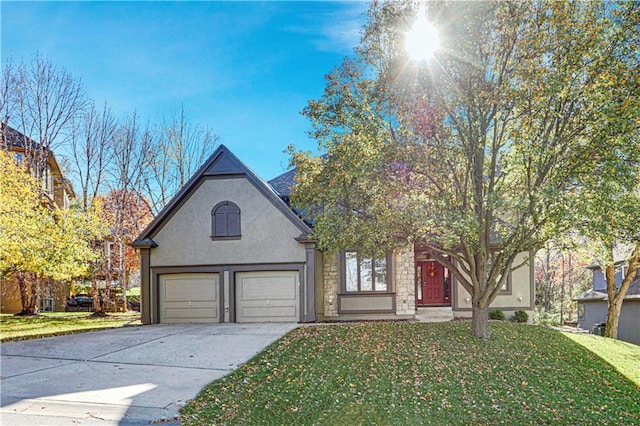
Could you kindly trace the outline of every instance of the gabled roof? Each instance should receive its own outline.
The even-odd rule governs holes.
[[[291,190],[295,182],[296,169],[292,169],[270,180],[268,183],[280,196],[288,198],[290,196]]]
[[[572,300],[577,301],[598,301],[607,300],[607,294],[602,292],[596,291],[592,289],[590,289],[573,298],[572,299]]]
[[[306,225],[313,228],[313,222],[314,216],[311,210],[320,211],[321,207],[317,207],[314,209],[299,209],[292,206],[290,197],[291,193],[291,190],[295,183],[296,169],[294,168],[274,178],[268,182],[269,185],[298,217],[302,219]]]
[[[36,141],[17,130],[3,123],[0,123],[0,148],[4,148],[10,151],[17,152],[28,152],[39,151],[46,155],[47,162],[55,174],[60,176],[55,178],[64,186],[66,191],[72,198],[76,197],[71,181],[64,177],[62,169],[59,164],[54,153],[50,149],[41,146]]]
[[[8,148],[35,149],[39,149],[39,144],[35,141],[24,134],[13,128],[3,123],[0,123],[0,131],[1,135],[0,140],[0,145],[4,145]]]
[[[242,162],[224,145],[220,145],[216,150],[162,210],[132,244],[133,247],[148,248],[155,244],[153,238],[162,227],[195,191],[201,182],[208,177],[234,177],[243,176],[278,209],[305,235],[309,233],[310,229],[288,206],[268,184]]]
[[[607,301],[607,296],[606,292],[602,292],[591,289],[571,299],[577,301]],[[624,300],[631,299],[636,299],[640,300],[640,275],[638,275],[631,283],[629,287],[625,296]]]

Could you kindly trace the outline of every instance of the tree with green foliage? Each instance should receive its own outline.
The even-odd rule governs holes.
[[[593,257],[599,261],[606,280],[608,305],[605,333],[606,337],[617,338],[618,324],[623,302],[631,283],[638,275],[640,264],[640,162],[640,138],[636,137],[628,140],[610,141],[610,149],[601,155],[610,161],[603,163],[600,170],[585,178],[580,192],[582,196],[577,201],[576,210],[579,214],[576,226],[580,233],[590,238],[588,246]],[[616,282],[617,271],[623,274],[619,287]],[[627,151],[627,147],[634,148]],[[640,118],[640,109],[637,114]]]
[[[402,44],[416,18],[417,2],[373,2],[357,53],[328,75],[323,98],[310,102],[304,113],[310,120],[323,157],[291,149],[292,164],[297,167],[297,181],[293,196],[294,203],[310,212],[321,248],[332,251],[355,247],[368,251],[394,250],[417,242],[448,268],[472,297],[472,335],[488,339],[487,310],[499,292],[519,253],[537,249],[553,235],[571,227],[573,198],[579,197],[580,177],[593,173],[610,138],[624,138],[638,130],[637,112],[640,90],[637,60],[640,34],[640,3],[625,3],[537,1],[531,2],[427,2],[428,17],[439,30],[440,47],[428,61],[416,61],[408,56]]]

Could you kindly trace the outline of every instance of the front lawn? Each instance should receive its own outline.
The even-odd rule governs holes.
[[[22,340],[87,331],[109,328],[115,328],[140,324],[140,312],[112,313],[104,317],[93,317],[91,312],[60,312],[50,313],[46,312],[33,316],[17,316],[6,314],[0,315],[0,341]]]
[[[561,333],[550,329],[506,322],[493,322],[490,326],[492,341],[483,341],[470,337],[468,322],[435,323],[388,322],[302,327],[290,333],[232,374],[207,386],[196,399],[183,408],[181,418],[184,425],[218,424],[336,425],[383,424],[466,424],[481,425],[504,424],[640,424],[640,382],[634,382],[617,371],[615,363],[624,358],[628,371],[640,371],[640,348],[624,357],[608,362],[606,358],[609,351],[615,352],[620,342],[602,338],[597,339],[609,348],[597,354]]]

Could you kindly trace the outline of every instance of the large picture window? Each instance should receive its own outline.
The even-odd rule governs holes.
[[[354,251],[346,251],[343,255],[343,268],[344,288],[346,292],[387,292],[389,288],[387,261],[387,257],[376,257],[378,256],[368,257],[362,256]]]
[[[240,210],[237,205],[228,201],[224,201],[215,206],[212,211],[212,230],[211,239],[239,239],[241,235],[241,229]]]

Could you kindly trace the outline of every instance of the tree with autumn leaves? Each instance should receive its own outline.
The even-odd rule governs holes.
[[[407,54],[403,44],[421,9],[415,2],[373,2],[357,53],[328,75],[323,97],[310,103],[304,112],[313,124],[312,136],[318,140],[321,158],[291,148],[292,164],[297,167],[297,181],[293,196],[294,203],[314,215],[314,230],[322,248],[331,251],[357,247],[369,252],[394,250],[416,242],[429,249],[434,257],[450,270],[472,297],[472,335],[488,339],[488,309],[512,269],[518,252],[535,251],[551,238],[574,228],[577,217],[575,209],[588,192],[598,190],[587,181],[606,162],[628,157],[637,146],[640,87],[637,56],[640,45],[640,7],[639,3],[567,2],[432,2],[426,3],[427,15],[440,32],[440,47],[428,61],[416,61]],[[615,166],[633,174],[634,163],[621,161]],[[616,183],[617,174],[604,174],[602,180]],[[609,150],[611,141],[616,141],[615,150]]]
[[[42,195],[41,185],[29,172],[23,163],[17,162],[8,152],[0,150],[0,277],[5,278],[15,278],[18,283],[21,296],[22,310],[21,314],[27,315],[36,313],[38,297],[44,280],[61,281],[85,276],[90,269],[90,264],[98,258],[90,243],[93,239],[104,237],[106,230],[99,218],[96,210],[83,211],[78,209],[60,209],[50,205]]]
[[[110,298],[110,294],[112,282],[116,280],[120,283],[123,295],[123,302],[126,307],[126,291],[129,286],[131,272],[139,268],[139,258],[131,243],[144,228],[154,218],[148,203],[138,192],[131,190],[127,191],[113,189],[105,196],[98,196],[93,202],[103,206],[100,210],[100,220],[109,228],[109,233],[103,240],[96,242],[102,251],[102,256],[91,276],[93,290],[94,312],[104,312],[108,310],[107,302]],[[104,297],[100,300],[97,282],[98,277],[102,278],[105,283]]]
[[[63,68],[57,66],[38,53],[29,61],[15,62],[9,57],[3,59],[3,69],[0,75],[0,109],[3,129],[12,129],[23,137],[25,166],[31,175],[44,179],[47,162],[55,149],[70,156],[59,155],[78,188],[78,205],[68,211],[52,209],[30,209],[28,200],[36,200],[41,194],[36,184],[32,196],[13,201],[19,194],[3,190],[3,199],[12,199],[5,207],[6,211],[24,208],[26,216],[41,215],[40,219],[27,220],[24,225],[33,226],[33,235],[22,229],[22,239],[17,234],[20,228],[2,235],[8,240],[13,231],[17,236],[3,247],[3,256],[21,264],[7,264],[2,271],[18,277],[45,279],[51,274],[37,270],[44,264],[34,256],[46,256],[45,250],[56,245],[43,243],[44,234],[36,235],[38,231],[52,231],[51,236],[60,234],[47,226],[71,225],[73,220],[99,220],[100,233],[81,232],[92,253],[79,271],[54,275],[66,278],[73,277],[92,280],[94,308],[99,314],[107,308],[112,279],[118,279],[126,289],[131,270],[137,267],[137,256],[128,244],[150,219],[151,214],[158,212],[184,182],[185,178],[212,152],[218,139],[210,130],[191,124],[183,109],[160,125],[154,125],[133,113],[117,119],[107,104],[97,107],[87,96],[81,82]],[[23,311],[35,312],[37,296],[23,297]],[[106,283],[105,298],[99,297],[98,280]],[[4,134],[0,134],[0,149],[11,148],[5,141]],[[70,263],[75,262],[71,245]],[[78,230],[89,224],[77,223]],[[60,247],[59,254],[70,253]],[[73,234],[66,231],[65,237]]]

